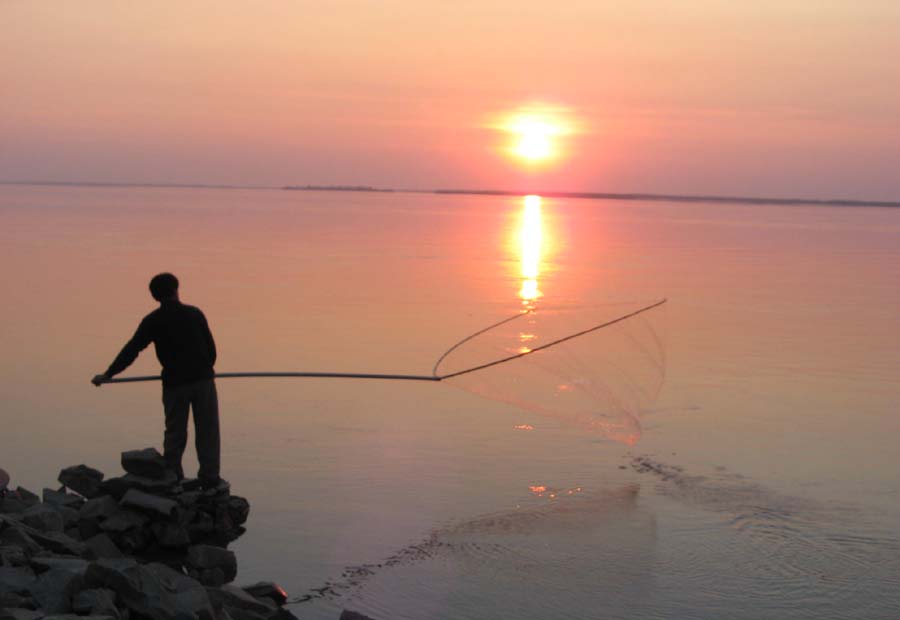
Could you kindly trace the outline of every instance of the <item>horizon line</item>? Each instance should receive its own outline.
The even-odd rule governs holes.
[[[691,202],[744,204],[755,204],[827,206],[846,206],[900,208],[900,201],[839,198],[821,199],[797,197],[777,197],[693,194],[665,194],[661,193],[570,191],[549,190],[545,191],[532,190],[474,189],[437,188],[431,189],[385,188],[358,184],[348,185],[279,185],[195,183],[176,183],[81,181],[18,180],[6,181],[0,180],[0,185],[62,186],[67,187],[105,187],[118,188],[133,187],[189,189],[233,189],[301,191],[425,193],[443,195],[521,196],[536,195],[543,197],[605,200]]]

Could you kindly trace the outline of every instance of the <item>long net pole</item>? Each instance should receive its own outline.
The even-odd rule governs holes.
[[[530,350],[452,373],[437,375],[438,367],[448,354],[464,343],[499,326],[529,313],[524,313],[510,317],[476,332],[455,344],[442,355],[435,364],[432,375],[383,374],[379,373],[300,372],[238,372],[216,373],[215,378],[329,378],[418,381],[440,381],[481,370],[527,356],[548,348],[615,324],[653,309],[666,303],[666,298],[652,304],[611,320],[555,340]],[[126,383],[156,381],[161,380],[161,376],[139,376],[116,378],[104,381],[101,383]]]
[[[325,372],[229,372],[225,373],[216,373],[214,378],[251,378],[272,377],[276,378],[295,377],[320,378],[341,378],[395,380],[424,381],[441,381],[440,377],[424,375],[383,374],[371,373],[347,373]],[[161,380],[161,376],[139,376],[115,378],[102,382],[105,383],[125,383],[155,381]]]

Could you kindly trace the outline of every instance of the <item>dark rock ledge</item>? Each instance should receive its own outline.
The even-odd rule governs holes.
[[[122,453],[123,476],[106,479],[101,472],[84,465],[69,467],[60,472],[61,489],[44,489],[41,497],[23,488],[0,495],[0,620],[297,620],[284,606],[288,599],[282,587],[268,581],[241,587],[230,585],[237,575],[237,559],[226,545],[243,534],[250,507],[246,499],[223,491],[203,491],[196,480],[176,481],[155,448]],[[366,618],[347,610],[342,618]]]

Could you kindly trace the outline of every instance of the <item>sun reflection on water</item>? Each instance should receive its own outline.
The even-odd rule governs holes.
[[[520,273],[522,280],[519,296],[522,300],[524,305],[528,307],[542,295],[538,285],[538,278],[540,274],[541,257],[543,237],[542,204],[541,197],[536,195],[524,196],[519,235],[520,247]]]

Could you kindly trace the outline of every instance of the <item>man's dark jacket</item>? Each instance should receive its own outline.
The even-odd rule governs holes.
[[[216,347],[205,316],[198,308],[172,300],[163,302],[160,307],[149,314],[142,320],[135,334],[123,348],[105,373],[111,377],[127,368],[152,341],[155,345],[156,355],[162,366],[163,387],[175,387],[196,381],[213,378],[216,358]]]

